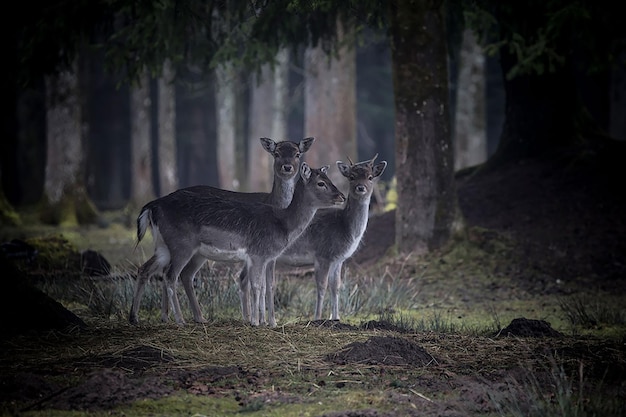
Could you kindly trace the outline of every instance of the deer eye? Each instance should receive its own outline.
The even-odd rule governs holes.
[[[372,181],[373,180],[373,176],[371,175],[369,175],[368,178],[369,181]]]
[[[326,183],[322,181],[318,181],[320,182],[317,182],[317,186],[320,187],[326,187]]]
[[[295,154],[295,158],[298,158],[299,159],[301,155],[302,154],[298,152]]]

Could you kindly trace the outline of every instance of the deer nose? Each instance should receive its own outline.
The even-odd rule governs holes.
[[[366,191],[366,187],[363,185],[358,185],[355,187],[355,191],[358,193],[365,193]]]
[[[291,173],[293,170],[293,166],[291,165],[284,165],[283,164],[282,169],[285,173]]]

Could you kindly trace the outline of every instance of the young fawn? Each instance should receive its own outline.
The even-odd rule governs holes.
[[[300,162],[302,155],[309,150],[315,139],[310,137],[297,142],[291,141],[284,141],[276,142],[269,138],[260,138],[262,146],[273,158],[273,183],[271,193],[260,192],[250,193],[235,192],[206,186],[195,186],[187,188],[187,190],[203,194],[211,193],[225,199],[232,199],[236,201],[261,202],[280,208],[286,208],[291,201],[296,183],[299,177]],[[193,281],[197,272],[205,262],[198,261],[198,265],[191,265],[183,270],[180,277],[189,300],[195,322],[204,322],[193,286]],[[137,323],[139,306],[147,279],[145,278],[137,284],[137,289],[140,293],[135,296],[129,319],[130,323]],[[165,280],[163,281],[162,308],[161,315],[163,322],[168,320],[169,306]],[[217,261],[228,261],[235,262],[244,260],[236,257],[227,260],[222,257],[208,258]],[[144,264],[144,269],[149,268],[156,260],[155,255]],[[274,262],[267,269],[273,276]],[[140,268],[138,276],[144,277],[146,273]],[[249,321],[249,316],[243,318]]]
[[[305,163],[301,163],[300,173],[289,207],[279,208],[261,202],[239,201],[223,198],[204,187],[179,190],[146,204],[141,211],[138,220],[138,237],[140,241],[150,225],[155,243],[155,254],[139,270],[137,286],[130,315],[130,322],[136,322],[140,299],[146,282],[152,274],[165,271],[165,292],[177,323],[184,324],[176,291],[179,274],[193,275],[207,259],[228,260],[244,260],[247,279],[239,282],[242,299],[251,300],[251,311],[247,311],[247,302],[242,304],[244,317],[248,317],[251,325],[260,325],[260,300],[265,284],[265,273],[268,262],[274,261],[306,228],[319,208],[330,207],[343,203],[346,199],[326,175],[327,167],[312,169]],[[195,321],[203,321],[197,302],[193,308]],[[186,289],[188,298],[196,300],[191,286],[191,293]]]
[[[349,180],[349,191],[347,201],[343,209],[329,209],[319,210],[305,232],[281,254],[276,262],[291,265],[314,265],[317,291],[317,299],[315,311],[315,320],[321,319],[324,298],[329,280],[331,295],[331,320],[339,320],[339,289],[341,282],[341,271],[343,263],[354,254],[360,243],[367,226],[369,214],[369,205],[376,181],[384,171],[387,165],[386,160],[374,164],[377,155],[370,160],[354,164],[351,160],[349,165],[338,160],[337,165],[342,175]],[[271,323],[274,313],[273,280],[267,282],[267,295],[268,313]]]

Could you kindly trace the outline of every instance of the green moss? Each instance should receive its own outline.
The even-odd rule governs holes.
[[[20,226],[22,223],[21,219],[18,213],[14,209],[4,196],[4,194],[0,192],[0,226]]]
[[[38,252],[36,260],[37,266],[44,271],[71,271],[80,272],[81,265],[80,254],[77,248],[68,240],[62,235],[54,235],[45,237],[34,237],[26,239],[26,242],[34,247]]]

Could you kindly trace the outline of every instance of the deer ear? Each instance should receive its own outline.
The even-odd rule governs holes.
[[[315,139],[314,137],[310,137],[303,139],[299,144],[299,149],[301,153],[304,153],[308,151],[312,145]]]
[[[384,171],[387,165],[387,163],[386,161],[382,161],[378,163],[373,167],[373,176],[375,177],[379,177]]]
[[[341,174],[345,177],[349,178],[350,174],[350,166],[345,163],[341,161],[337,161],[336,163],[339,170]]]
[[[305,183],[310,179],[311,175],[311,170],[307,163],[306,162],[302,162],[300,170],[301,176]]]
[[[323,174],[327,174],[328,170],[330,167],[329,165],[325,165],[320,168],[320,170]]]
[[[271,138],[262,137],[260,140],[263,147],[267,152],[272,153],[274,152],[276,148],[276,144],[274,140],[270,139]]]

